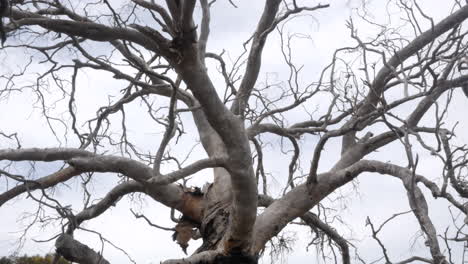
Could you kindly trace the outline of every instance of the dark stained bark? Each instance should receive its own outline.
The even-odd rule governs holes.
[[[228,256],[223,256],[221,255],[216,258],[214,264],[257,264],[258,262],[258,258],[254,256],[247,256],[240,254],[235,254],[235,253]]]
[[[56,241],[56,250],[58,254],[59,254],[67,260],[81,264],[108,264],[110,263],[106,260],[99,254],[92,249],[76,240],[70,235],[62,234]]]

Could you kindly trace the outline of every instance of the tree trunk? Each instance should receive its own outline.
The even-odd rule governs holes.
[[[218,256],[213,264],[257,264],[258,262],[258,258],[253,256],[247,256],[240,254],[232,254],[229,256]]]
[[[227,231],[229,226],[229,218],[231,211],[232,193],[230,188],[230,175],[225,169],[221,168],[214,169],[215,179],[214,183],[209,186],[205,191],[204,198],[204,204],[203,217],[200,226],[200,231],[203,241],[202,245],[193,253],[196,254],[207,251],[221,249],[223,248],[223,243],[229,243],[223,240],[223,237]],[[243,253],[240,249],[232,251],[229,255],[221,255],[215,258],[213,264],[258,264],[258,256],[250,256]]]

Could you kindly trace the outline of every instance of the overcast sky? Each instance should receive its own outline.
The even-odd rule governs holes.
[[[367,261],[377,260],[382,254],[375,241],[370,238],[370,231],[364,222],[368,215],[377,226],[393,214],[409,210],[406,194],[401,183],[387,176],[367,174],[360,177],[354,184],[341,189],[324,202],[336,210],[345,222],[334,221],[333,225],[346,238],[355,238],[351,241],[357,248],[360,256]],[[169,218],[169,210],[149,199],[124,198],[114,207],[99,217],[84,224],[85,228],[101,232],[105,238],[126,251],[138,263],[158,263],[165,259],[183,257],[183,253],[171,238],[172,233],[152,228],[141,220],[135,220],[129,208],[139,210],[159,225],[170,227],[174,225]],[[362,0],[342,1],[330,1],[331,7],[296,19],[286,29],[311,36],[306,39],[298,39],[295,43],[293,54],[298,65],[305,65],[301,79],[305,83],[316,80],[323,67],[330,62],[333,52],[340,47],[353,44],[345,23],[353,13],[353,8],[361,6]],[[243,50],[242,43],[250,37],[259,18],[264,1],[238,1],[238,9],[217,2],[212,9],[211,32],[208,50],[217,53],[226,50],[231,58],[235,59]],[[7,100],[0,98],[0,130],[9,133],[18,131],[24,147],[54,147],[59,144],[48,128],[39,109],[35,108],[32,94],[26,93],[14,94]],[[109,93],[117,95],[124,86],[102,72],[87,72],[79,76],[80,85],[76,100],[79,120],[84,121],[93,117],[99,107],[107,103]],[[414,240],[420,232],[413,214],[407,214],[385,227],[380,236],[388,247],[392,260],[397,261],[413,255],[429,256],[429,251],[424,245],[422,240]],[[0,207],[0,256],[13,254],[16,249],[19,233],[29,222],[31,218],[22,218],[26,212],[33,212],[38,206],[24,195]],[[140,116],[147,110],[138,104],[127,108],[127,125],[130,137],[145,150],[155,150],[161,134],[155,132],[155,126],[141,121]],[[306,251],[306,247],[312,236],[307,228],[293,226],[285,229],[284,234],[294,238],[293,251],[277,260],[292,263],[321,263],[313,247]],[[276,143],[265,150],[266,166],[271,174],[270,186],[273,194],[277,194],[284,183],[289,156],[281,155],[278,137],[266,138]],[[260,83],[267,79],[284,81],[288,74],[287,69],[279,53],[280,46],[278,36],[273,35],[265,49]],[[58,225],[32,229],[21,252],[29,254],[46,254],[54,251],[53,241],[40,244],[31,239],[44,240],[61,231]],[[79,180],[74,180],[56,189],[55,194],[64,204],[70,204],[74,210],[82,210],[82,198]],[[440,233],[450,220],[446,202],[434,201],[428,192],[426,196],[430,205],[430,214]],[[101,197],[119,181],[114,175],[96,174],[91,185],[94,200]],[[370,156],[405,166],[407,161],[401,145],[393,144]],[[431,179],[439,179],[442,170],[430,155],[420,155],[419,172]],[[468,105],[465,97],[456,96],[446,124],[454,124],[458,121],[465,121]],[[451,6],[438,0],[424,0],[424,10],[438,21],[447,14]],[[324,171],[333,165],[340,153],[339,141],[331,140],[320,163],[320,169]],[[112,263],[130,263],[121,251],[106,243],[103,255]],[[180,157],[184,157],[188,145],[192,146],[196,140],[196,134],[192,133],[170,149]],[[370,1],[369,10],[374,19],[387,20],[384,6],[387,1]],[[100,240],[94,233],[76,232],[76,238],[97,250],[101,248]],[[316,137],[308,136],[303,139],[303,165],[307,162],[317,141]],[[17,69],[17,65],[27,62],[24,50],[17,49],[7,55],[17,63],[9,64],[12,69],[0,69],[5,71]],[[61,164],[46,164],[39,166],[32,176],[46,175]],[[467,124],[459,123],[457,138],[460,142],[468,142]],[[200,185],[211,180],[210,171],[203,171],[191,183]],[[363,37],[372,36],[373,28],[358,23],[358,32]],[[76,147],[76,139],[61,136],[61,146]],[[453,251],[455,262],[461,261],[461,243]],[[222,86],[222,80],[213,67],[209,69],[216,83]],[[66,116],[63,103],[58,103],[54,114]],[[0,178],[0,193],[9,188],[4,179]],[[390,13],[392,22],[401,20],[403,14]],[[15,167],[22,172],[30,166],[26,163],[20,163]],[[190,245],[188,251],[193,252],[201,242],[194,241]],[[321,112],[320,98],[310,100]],[[93,52],[105,52],[105,46],[96,45]],[[11,142],[0,141],[1,148],[12,147]],[[197,157],[205,155],[198,146],[194,151]],[[186,131],[194,128],[187,116]],[[304,113],[290,117],[302,121]],[[114,121],[119,122],[120,118],[115,116]],[[59,96],[51,92],[50,96]],[[33,67],[41,68],[39,64]]]

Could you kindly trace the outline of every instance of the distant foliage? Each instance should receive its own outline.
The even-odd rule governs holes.
[[[11,259],[6,257],[2,257],[1,259],[0,257],[0,264],[14,264],[14,263]]]
[[[1,257],[0,260],[0,264],[52,264],[54,259],[54,255],[50,254],[48,254],[44,256],[34,255],[36,256],[30,256],[24,255],[20,257]],[[71,264],[71,262],[64,260],[66,259],[61,258],[57,263],[58,264]]]

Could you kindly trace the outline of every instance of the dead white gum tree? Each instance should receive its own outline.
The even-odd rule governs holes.
[[[39,214],[35,221],[62,221],[64,228],[56,240],[57,256],[78,263],[109,263],[100,253],[74,239],[74,233],[84,231],[81,224],[102,214],[125,195],[140,193],[182,214],[176,221],[174,237],[184,250],[191,238],[204,240],[202,245],[189,257],[163,263],[257,263],[267,244],[294,220],[310,227],[319,235],[317,245],[329,244],[333,251],[323,251],[337,261],[350,264],[353,259],[348,241],[312,210],[334,191],[366,172],[391,176],[400,180],[405,189],[409,207],[419,224],[430,253],[426,257],[415,256],[397,263],[421,262],[438,264],[452,262],[449,247],[452,240],[466,241],[459,226],[457,236],[442,236],[444,230],[437,230],[428,214],[427,189],[436,198],[443,199],[459,213],[467,214],[463,199],[468,197],[465,179],[468,148],[455,143],[456,129],[443,122],[453,98],[468,84],[468,76],[465,71],[467,46],[465,20],[468,16],[468,5],[456,0],[444,19],[430,18],[424,7],[413,1],[390,1],[384,8],[398,8],[405,26],[398,29],[373,22],[364,5],[347,24],[353,45],[335,50],[330,62],[313,82],[304,84],[300,77],[301,67],[294,65],[292,37],[284,32],[295,16],[333,13],[333,4],[312,4],[308,1],[266,0],[253,34],[245,44],[245,52],[235,61],[225,61],[225,54],[207,50],[210,31],[210,13],[218,5],[236,9],[236,2],[223,3],[205,0],[127,1],[63,1],[59,0],[27,1],[11,0],[2,18],[6,35],[2,56],[9,59],[15,51],[26,51],[31,55],[20,70],[2,72],[1,101],[20,92],[37,95],[36,103],[57,139],[69,138],[69,143],[50,148],[22,145],[22,134],[3,124],[0,129],[3,147],[17,141],[17,147],[0,149],[0,179],[5,187],[0,196],[0,207],[21,195],[34,199],[41,207],[55,211],[58,217],[43,219]],[[97,115],[83,125],[75,95],[80,92],[79,74],[92,71],[106,72],[126,86],[97,111]],[[120,175],[123,180],[97,202],[85,201],[84,211],[62,205],[49,189],[81,176],[86,196],[91,197],[85,186],[98,172]],[[283,166],[288,170],[282,195],[268,196],[268,167],[264,166],[263,151],[269,144],[261,138],[266,132],[285,140],[292,150],[291,161]],[[131,105],[138,105],[149,113],[140,120],[157,124],[164,132],[156,149],[145,151],[127,136],[126,115]],[[260,76],[264,47],[273,37],[280,38],[282,54],[276,58],[288,67],[289,79],[277,85],[264,85]],[[63,163],[62,168],[52,174],[27,176],[10,166],[19,161]],[[190,165],[179,161],[188,153],[171,153],[169,148],[180,140],[189,145],[187,134],[199,139],[207,158],[190,157]],[[400,144],[401,156],[407,157],[407,164],[394,164],[372,158],[372,153],[390,144]],[[443,165],[436,182],[433,176],[418,173],[418,156],[427,151]],[[332,167],[319,166],[328,141],[341,140],[341,155]],[[207,168],[213,172],[213,182],[203,187],[188,187],[187,178]],[[375,227],[369,217],[368,223],[387,263],[395,263],[378,235],[383,226]],[[54,116],[49,110],[57,102],[46,99],[52,90],[66,106],[66,111]],[[378,29],[375,35],[363,37],[353,20],[361,20]],[[209,65],[216,65],[218,71],[211,74],[223,78],[225,83],[215,83],[208,72]],[[311,101],[321,98],[322,113],[306,115],[315,109]],[[37,73],[34,85],[24,84],[30,71]],[[316,142],[309,156],[303,144],[312,139]],[[184,124],[190,117],[196,126],[195,130],[184,130]],[[288,121],[292,114],[303,113],[301,122]],[[159,227],[142,214],[134,212],[136,218],[143,218],[152,225]],[[114,124],[116,115],[121,116],[121,124]],[[153,142],[157,136],[151,136],[145,142]]]

